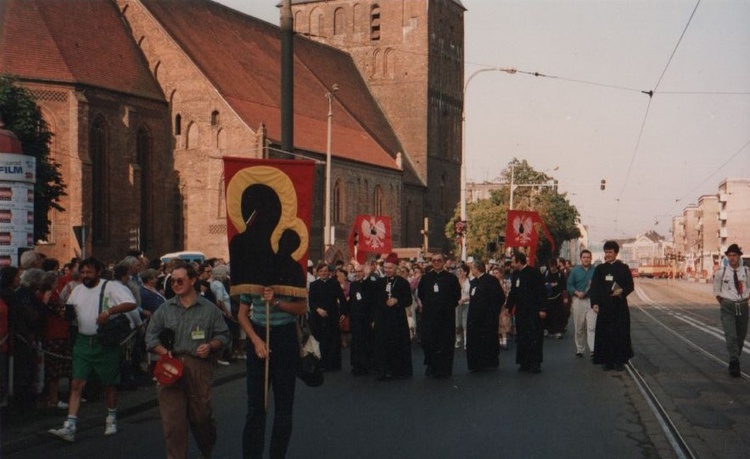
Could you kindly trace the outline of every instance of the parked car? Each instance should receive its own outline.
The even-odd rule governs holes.
[[[204,262],[206,258],[202,252],[192,251],[183,251],[179,252],[169,253],[161,256],[160,258],[163,263],[167,263],[168,261],[175,258],[179,258],[189,263],[196,262],[200,264]]]

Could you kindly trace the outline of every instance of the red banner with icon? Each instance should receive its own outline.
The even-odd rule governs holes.
[[[349,237],[349,243],[350,255],[352,259],[356,259],[361,265],[366,259],[368,254],[377,254],[390,253],[392,249],[391,224],[390,217],[385,216],[359,215],[356,218]]]
[[[537,228],[541,229],[544,235],[550,243],[552,247],[552,252],[555,252],[555,244],[553,239],[544,222],[538,213],[534,211],[509,210],[507,214],[506,235],[505,247],[528,247],[529,251],[527,255],[529,265],[534,266],[535,256],[539,238]]]

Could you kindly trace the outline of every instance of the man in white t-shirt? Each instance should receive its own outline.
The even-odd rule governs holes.
[[[82,283],[75,288],[68,299],[68,304],[75,308],[78,326],[78,332],[72,351],[72,378],[68,417],[61,429],[50,429],[49,433],[68,442],[73,442],[75,438],[77,416],[86,382],[95,373],[105,387],[107,411],[104,436],[116,434],[117,395],[116,386],[120,381],[119,367],[120,353],[120,346],[103,346],[96,335],[98,326],[105,323],[114,315],[128,312],[136,308],[136,302],[130,290],[118,282],[109,282],[100,278],[104,266],[100,261],[92,257],[82,261],[79,268]]]

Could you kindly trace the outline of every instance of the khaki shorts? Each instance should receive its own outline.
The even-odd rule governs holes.
[[[103,346],[95,336],[88,336],[79,334],[76,338],[72,353],[72,375],[73,379],[89,381],[94,373],[104,386],[112,386],[120,383],[120,373],[119,369],[120,357],[120,346],[108,347]]]

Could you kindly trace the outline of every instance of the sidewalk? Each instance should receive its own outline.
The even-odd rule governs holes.
[[[51,408],[39,410],[35,413],[10,420],[5,410],[0,421],[0,435],[1,439],[0,458],[19,452],[30,446],[60,441],[47,432],[50,428],[60,428],[68,412]],[[118,417],[122,419],[142,412],[157,406],[156,391],[156,382],[151,382],[132,391],[118,391]],[[79,432],[94,428],[103,429],[106,412],[103,393],[99,400],[82,404],[79,414],[78,427]],[[220,386],[234,380],[244,378],[246,371],[245,360],[236,360],[228,366],[217,366],[215,372],[214,387]]]

